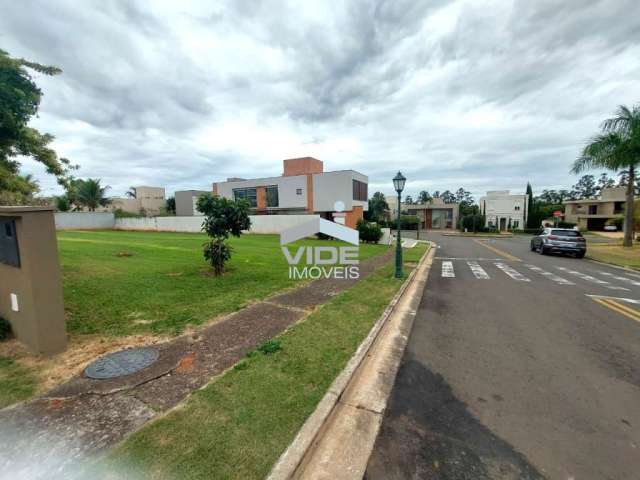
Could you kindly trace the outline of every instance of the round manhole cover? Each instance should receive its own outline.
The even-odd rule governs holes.
[[[159,352],[153,348],[146,347],[128,349],[106,355],[96,360],[85,369],[85,373],[87,377],[95,379],[107,379],[119,377],[131,374],[141,370],[153,364],[159,358]]]

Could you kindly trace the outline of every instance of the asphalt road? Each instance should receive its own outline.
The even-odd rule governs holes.
[[[367,479],[423,478],[444,479],[640,479],[640,275],[585,260],[536,254],[529,250],[529,237],[483,240],[429,234],[439,247],[367,472]]]

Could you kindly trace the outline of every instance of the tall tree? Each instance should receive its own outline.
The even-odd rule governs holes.
[[[455,199],[455,203],[459,203],[459,212],[460,216],[475,214],[479,213],[479,207],[474,204],[475,200],[470,192],[461,187],[454,193]]]
[[[424,203],[428,203],[432,198],[428,191],[424,190],[422,191],[420,191],[418,197],[418,202],[424,204]]]
[[[175,214],[176,213],[176,209],[175,196],[173,196],[166,199],[165,206],[166,211],[169,213]]]
[[[389,208],[385,198],[384,194],[380,192],[375,192],[368,202],[367,220],[378,222],[384,219],[385,213]]]
[[[440,194],[440,199],[441,197],[444,202],[445,203],[455,203],[456,201],[456,197],[453,193],[448,190],[446,190]]]
[[[623,246],[632,248],[633,234],[633,211],[635,188],[635,172],[640,162],[640,104],[630,108],[620,105],[613,117],[604,121],[601,127],[602,133],[594,137],[584,148],[581,156],[575,161],[572,170],[575,174],[589,169],[604,168],[614,171],[628,170],[628,178],[626,196],[626,204],[624,220],[624,239]]]
[[[125,196],[129,198],[136,199],[137,197],[137,192],[135,187],[129,187],[129,189],[125,192]]]
[[[50,76],[60,74],[61,70],[55,67],[43,65],[23,59],[13,58],[6,52],[0,49],[0,202],[4,203],[6,199],[18,203],[28,202],[33,191],[24,177],[20,176],[20,157],[29,157],[44,165],[47,172],[56,176],[60,185],[65,185],[72,167],[67,159],[57,157],[56,152],[48,147],[54,137],[28,126],[30,119],[37,114],[42,94],[31,76],[31,71]]]
[[[615,186],[615,181],[612,177],[611,179],[606,172],[603,172],[598,179],[597,185],[597,189],[600,194],[604,189],[610,188]]]
[[[586,199],[593,198],[597,195],[598,191],[597,186],[594,175],[583,175],[578,181],[572,188],[571,195],[577,199]]]
[[[93,211],[100,206],[105,206],[111,202],[106,196],[106,191],[111,187],[107,186],[101,186],[101,179],[90,179],[76,181],[75,202],[80,205],[86,207],[89,211]]]
[[[621,170],[618,174],[618,182],[616,186],[619,187],[625,187],[628,185],[629,181],[629,172],[626,170]],[[635,185],[635,196],[640,195],[640,186],[636,180]]]
[[[526,193],[528,195],[527,202],[527,207],[526,211],[527,217],[526,224],[527,228],[536,228],[536,225],[532,224],[535,219],[534,214],[533,216],[534,206],[533,191],[530,182],[527,182]]]
[[[410,195],[406,195],[404,203],[408,205],[409,205],[414,203],[413,199]]]

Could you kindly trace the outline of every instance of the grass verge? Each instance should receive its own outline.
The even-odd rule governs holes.
[[[14,360],[4,357],[0,357],[0,408],[3,408],[14,403],[24,400],[30,397],[35,393],[37,386],[37,379],[27,367],[17,364]]]
[[[131,436],[106,459],[107,468],[146,478],[178,478],[182,479],[235,478],[240,479],[263,478],[295,435],[386,307],[402,283],[393,278],[393,264],[387,264],[336,297],[298,324],[276,338],[279,348],[256,351],[206,387],[192,394],[184,404]],[[405,273],[410,271],[427,249],[423,244],[404,251]]]
[[[640,244],[635,244],[630,248],[624,247],[621,245],[616,245],[604,244],[600,245],[596,244],[589,244],[587,251],[587,257],[598,261],[629,268],[640,269]]]
[[[295,285],[295,280],[290,280],[287,273],[288,265],[282,252],[277,235],[246,235],[229,240],[234,252],[224,276],[213,277],[202,256],[202,246],[207,237],[203,234],[156,232],[102,231],[66,231],[58,233],[68,331],[73,334],[98,334],[118,337],[139,334],[179,334],[189,325],[200,325],[214,317],[241,309],[249,303]],[[360,246],[360,260],[385,252],[387,246],[364,244]],[[337,241],[303,240],[292,244],[291,248],[302,245],[340,245]]]

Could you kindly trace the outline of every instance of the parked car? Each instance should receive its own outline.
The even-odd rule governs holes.
[[[605,231],[617,231],[617,226],[615,225],[605,225],[604,228]]]
[[[578,230],[571,229],[545,228],[540,231],[531,240],[531,251],[536,251],[541,254],[558,253],[569,253],[574,255],[578,258],[583,258],[586,253],[586,240]]]

